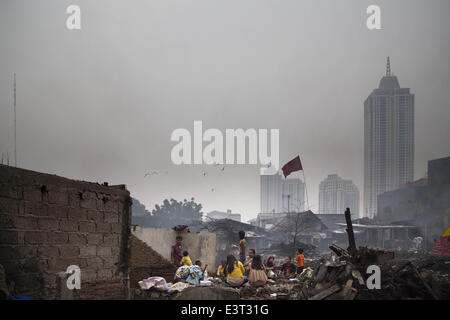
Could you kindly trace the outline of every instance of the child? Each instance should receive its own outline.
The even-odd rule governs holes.
[[[303,249],[299,248],[298,251],[298,255],[296,256],[297,266],[297,273],[298,275],[302,273],[305,265],[304,264],[304,260]]]
[[[196,260],[195,263],[195,265],[199,267],[203,273],[204,269],[202,267],[201,261],[200,260]]]
[[[183,254],[183,258],[181,260],[181,266],[192,266],[192,262],[187,251],[184,251]]]

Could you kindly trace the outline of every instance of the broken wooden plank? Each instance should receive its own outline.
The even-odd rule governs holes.
[[[353,281],[352,279],[348,279],[344,287],[340,293],[343,296],[345,296],[351,291],[352,287]]]
[[[344,300],[354,300],[357,294],[358,290],[354,288],[351,288],[350,292],[344,297]]]
[[[316,279],[316,283],[319,283],[323,281],[327,272],[328,268],[325,264],[322,264],[319,268],[319,270]]]
[[[411,263],[409,265],[414,271],[417,276],[421,281],[429,293],[435,300],[439,300],[439,299],[428,284],[423,278],[420,274],[415,266]]]
[[[364,285],[365,283],[363,278],[361,274],[358,270],[354,269],[353,271],[352,269],[352,276],[356,279],[357,279],[360,285]]]
[[[322,300],[336,292],[340,290],[341,290],[341,286],[337,284],[336,284],[331,287],[322,291],[319,293],[308,299],[309,300]]]
[[[317,294],[326,289],[330,288],[333,285],[329,283],[321,282],[323,283],[317,283],[315,287],[311,288],[308,290],[309,294],[309,296],[313,296]]]
[[[349,256],[348,252],[344,249],[334,244],[333,244],[328,247],[339,257],[344,256]]]
[[[306,287],[302,287],[301,292],[305,300],[307,300],[309,298],[309,294],[307,289]]]

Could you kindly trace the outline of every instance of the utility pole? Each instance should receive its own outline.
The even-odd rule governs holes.
[[[290,212],[290,194],[287,195],[288,203],[288,215]]]
[[[293,249],[293,254],[295,257],[296,243],[298,228],[298,219],[299,217],[298,208],[297,211],[295,219],[293,241],[293,246],[292,251]],[[288,202],[288,206],[287,221],[290,221],[291,217],[290,206],[290,194],[287,195]]]

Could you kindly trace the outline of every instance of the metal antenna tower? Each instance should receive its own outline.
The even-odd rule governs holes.
[[[386,73],[386,76],[391,76],[390,60],[390,59],[391,58],[387,57]]]

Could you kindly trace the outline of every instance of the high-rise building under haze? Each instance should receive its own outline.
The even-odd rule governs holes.
[[[409,181],[413,181],[414,171],[414,97],[409,88],[401,88],[397,77],[391,74],[389,57],[387,57],[386,75],[382,77],[378,88],[374,89],[364,102],[364,208],[363,215],[372,218],[377,215],[377,196],[387,191],[399,188]]]
[[[260,180],[260,213],[284,213],[290,211],[301,212],[304,210],[305,188],[304,182],[297,178],[284,179],[277,171],[272,168],[265,169],[261,169]]]
[[[355,184],[353,184],[352,180],[346,180],[335,174],[331,174],[319,184],[319,214],[344,214],[346,208],[350,208],[352,215],[357,216],[359,215],[359,191]]]

